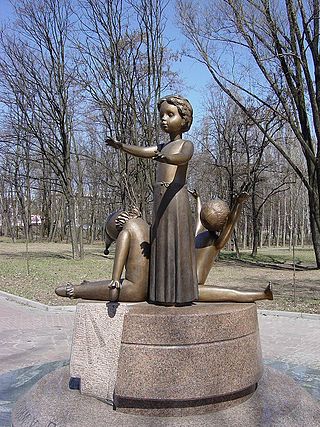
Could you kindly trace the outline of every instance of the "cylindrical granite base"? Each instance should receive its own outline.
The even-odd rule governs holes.
[[[256,305],[252,303],[244,304],[217,303],[213,304],[198,303],[187,307],[166,307],[144,304],[138,304],[130,308],[124,319],[114,399],[115,409],[128,413],[156,416],[191,415],[219,410],[242,402],[253,393],[262,374],[262,363]]]
[[[233,426],[259,427],[282,426],[299,427],[303,426],[314,427],[319,427],[320,411],[319,402],[315,401],[310,395],[290,378],[272,369],[266,367],[258,388],[254,394],[242,404],[231,407],[224,410],[200,415],[175,417],[146,417],[139,415],[128,414],[113,410],[112,406],[91,397],[81,395],[78,390],[72,390],[68,389],[69,375],[67,367],[57,370],[45,376],[27,393],[16,404],[12,414],[12,427],[86,427],[90,426],[101,427],[117,427],[121,426],[140,427],[210,427]]]

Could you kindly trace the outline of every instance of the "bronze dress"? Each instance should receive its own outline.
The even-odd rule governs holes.
[[[181,305],[190,303],[198,298],[198,289],[196,272],[195,241],[192,222],[192,218],[187,189],[185,185],[174,183],[157,182],[154,187],[153,223],[151,229],[150,279],[149,282],[149,301],[157,304],[170,305]]]

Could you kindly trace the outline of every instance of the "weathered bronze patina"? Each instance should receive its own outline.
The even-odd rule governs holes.
[[[106,226],[108,243],[111,239],[116,240],[115,256],[112,280],[86,281],[78,285],[59,286],[56,290],[57,295],[73,298],[79,298],[93,300],[134,302],[147,300],[148,291],[149,249],[149,225],[140,218],[137,209],[126,212],[116,211],[108,217]],[[211,217],[210,224],[216,231],[205,230],[201,225],[200,218],[201,212],[206,211],[201,209],[201,202],[199,196],[193,192],[193,194],[197,199],[198,214],[197,225],[198,232],[195,239],[199,296],[198,300],[204,302],[230,301],[235,302],[251,302],[263,299],[273,299],[270,284],[264,291],[248,292],[204,285],[207,277],[217,255],[229,239],[240,214],[243,201],[247,198],[247,194],[243,193],[239,195],[231,212],[225,209],[219,213],[214,207],[221,207],[221,201],[215,201],[211,206],[211,212],[205,215],[207,222],[203,221],[208,225],[208,216]],[[120,279],[124,267],[126,271],[124,279]],[[222,230],[218,229],[224,223]],[[215,219],[211,214],[216,214]]]
[[[166,143],[151,147],[144,147],[127,144],[108,138],[107,144],[134,156],[157,161],[156,180],[154,187],[154,203],[151,230],[145,221],[141,219],[138,211],[134,209],[129,212],[115,212],[108,217],[106,228],[106,245],[105,254],[109,253],[108,249],[112,241],[117,240],[112,279],[93,282],[87,282],[74,286],[70,284],[58,287],[55,292],[59,295],[74,298],[116,301],[146,301],[163,305],[185,305],[197,300],[210,302],[223,301],[250,302],[261,299],[273,299],[270,285],[262,292],[242,292],[204,285],[217,255],[230,238],[241,211],[242,204],[249,195],[244,192],[239,195],[231,212],[223,201],[212,201],[201,207],[200,199],[196,191],[190,192],[197,200],[197,209],[198,215],[195,239],[192,230],[192,220],[186,184],[188,164],[193,154],[193,143],[182,138],[182,133],[188,131],[192,123],[193,115],[192,107],[187,99],[177,96],[169,96],[160,100],[158,104],[162,130],[169,134],[170,140]],[[125,267],[125,279],[120,278]]]
[[[140,216],[140,211],[133,209],[128,212],[122,212],[118,211],[109,216],[106,226],[107,232],[107,243],[116,240],[116,246],[112,277],[111,280],[90,281],[85,281],[80,284],[75,286],[71,284],[63,285],[56,288],[56,294],[65,297],[107,301],[145,301],[147,292],[149,265],[149,226]],[[125,278],[121,279],[122,272],[125,268]]]
[[[149,290],[148,301],[154,303],[168,305],[181,305],[190,303],[198,298],[198,291],[196,273],[196,265],[191,213],[186,186],[186,178],[189,161],[193,154],[193,144],[189,141],[182,138],[182,133],[188,131],[192,123],[193,110],[188,100],[177,96],[169,96],[159,101],[158,106],[160,115],[161,127],[170,136],[170,140],[166,143],[151,147],[139,147],[108,139],[107,143],[115,148],[138,157],[151,158],[158,162],[156,173],[156,181],[154,185],[154,198],[153,215],[151,231],[151,244]]]

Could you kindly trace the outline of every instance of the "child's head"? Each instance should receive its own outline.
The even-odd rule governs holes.
[[[117,230],[121,231],[124,226],[129,219],[141,218],[141,213],[139,209],[134,206],[133,206],[127,211],[120,212],[120,213],[115,220],[115,223]]]
[[[159,111],[162,103],[165,102],[172,105],[176,106],[181,117],[184,119],[185,123],[182,129],[182,132],[187,132],[190,128],[192,124],[193,118],[193,111],[192,107],[190,103],[187,99],[180,96],[174,95],[170,95],[160,99],[157,106]]]
[[[200,214],[200,219],[202,224],[207,230],[216,232],[220,232],[224,225],[230,212],[230,210],[226,202],[219,199],[215,199],[210,201],[203,204]]]
[[[118,210],[110,214],[107,219],[105,228],[106,234],[106,239],[115,241],[126,222],[130,219],[141,217],[141,212],[135,207],[131,207],[128,211]]]

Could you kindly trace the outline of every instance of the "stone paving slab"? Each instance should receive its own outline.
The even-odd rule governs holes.
[[[13,298],[8,299],[2,292],[0,298],[0,385],[7,384],[12,376],[20,375],[19,369],[28,368],[25,373],[25,378],[28,378],[28,370],[33,373],[34,367],[42,372],[41,365],[45,366],[45,372],[49,369],[53,369],[55,361],[69,361],[72,338],[75,309],[69,307],[49,308],[41,304],[36,306],[29,305],[27,299],[19,302]],[[320,315],[306,315],[300,313],[275,312],[263,310],[259,314],[260,333],[263,356],[266,364],[277,368],[291,376],[303,384],[310,385],[311,391],[316,398],[320,399]],[[6,405],[6,387],[4,387],[0,402],[0,414]],[[30,379],[26,382],[25,387],[31,387],[35,378],[32,374]],[[0,422],[1,427],[7,425]],[[8,420],[8,410],[5,415]]]
[[[41,365],[35,365],[30,367],[26,367],[10,371],[0,375],[0,427],[11,426],[11,412],[17,400],[22,396],[29,391],[29,389],[43,377],[49,373],[67,364],[69,361],[59,361],[57,362],[45,363]]]
[[[70,348],[72,336],[74,316],[74,312],[66,311],[54,312],[19,304],[0,296],[0,374],[15,369],[60,360],[68,359],[70,355]]]
[[[265,314],[259,314],[259,320],[260,334],[263,353],[263,357],[269,360],[280,361],[285,361],[294,364],[300,364],[311,368],[320,369],[320,319],[317,315],[313,318],[308,318],[288,316],[276,316]]]

